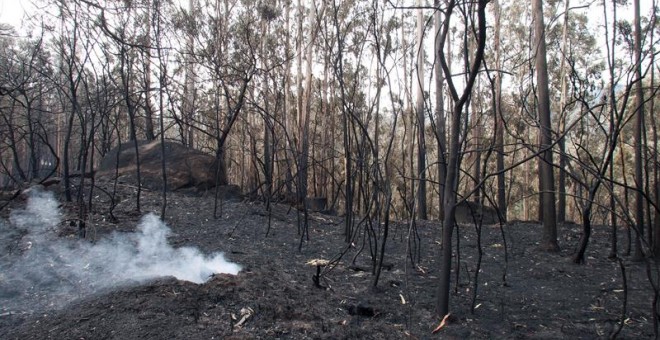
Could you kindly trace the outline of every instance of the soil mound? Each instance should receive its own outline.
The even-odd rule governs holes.
[[[216,183],[217,163],[215,157],[173,142],[165,141],[165,152],[167,183],[168,190],[176,190],[194,187],[200,190],[205,190],[220,185],[226,185],[227,183]],[[96,176],[114,178],[116,167],[119,175],[123,181],[137,183],[137,160],[134,142],[127,142],[111,150],[102,160]],[[162,190],[163,184],[161,170],[161,141],[137,141],[142,185],[153,190]]]

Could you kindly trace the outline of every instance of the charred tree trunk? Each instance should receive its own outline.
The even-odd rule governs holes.
[[[561,113],[559,119],[559,138],[558,142],[559,150],[559,168],[558,191],[557,222],[561,223],[566,221],[566,168],[568,158],[566,154],[565,139],[564,135],[566,131],[566,111],[567,95],[566,62],[566,57],[562,57],[560,65],[560,80],[561,84],[560,107]],[[567,36],[570,5],[570,0],[566,0],[564,10],[564,21],[562,29],[562,48],[563,55],[568,55],[567,51],[568,35]]]
[[[635,189],[635,204],[634,208],[635,218],[635,248],[633,256],[633,261],[642,261],[644,257],[644,253],[642,247],[642,240],[644,236],[644,188],[643,165],[643,155],[642,146],[644,142],[643,138],[644,118],[644,106],[642,82],[642,67],[641,63],[642,43],[642,36],[640,18],[640,0],[633,0],[634,14],[634,46],[635,76],[637,80],[635,87],[635,125],[633,135],[634,143]]]
[[[145,122],[145,136],[148,141],[151,141],[155,139],[153,120],[153,108],[151,102],[151,51],[152,47],[151,30],[151,14],[152,0],[145,0],[146,14],[145,22],[146,26],[145,39],[145,49],[143,53],[144,61],[144,92],[145,100],[144,104]]]
[[[137,182],[136,205],[136,211],[140,211],[141,206],[140,202],[141,194],[141,175],[139,151],[139,145],[137,139],[137,135],[135,123],[135,107],[130,92],[130,85],[132,76],[131,72],[132,66],[125,46],[120,46],[120,74],[123,88],[122,90],[127,110],[129,121],[129,143],[133,144],[136,160],[136,174]]]
[[[451,238],[453,234],[455,213],[457,198],[457,187],[460,164],[459,154],[461,129],[461,114],[464,106],[468,99],[484,57],[486,34],[486,17],[485,10],[488,0],[479,0],[477,6],[478,26],[477,47],[466,85],[461,97],[457,92],[451,77],[443,51],[439,51],[440,61],[447,80],[451,95],[454,100],[454,104],[451,115],[448,168],[444,193],[444,203],[445,215],[443,221],[443,235],[442,239],[443,245],[440,266],[438,301],[438,315],[443,317],[449,313],[449,298],[452,251]],[[444,41],[449,30],[451,15],[456,4],[455,0],[450,0],[447,6],[446,17],[441,36],[441,41]]]

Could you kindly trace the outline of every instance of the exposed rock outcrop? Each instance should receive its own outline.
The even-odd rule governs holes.
[[[216,183],[217,161],[213,156],[184,146],[180,144],[166,141],[165,146],[166,173],[168,190],[176,190],[190,188],[196,188],[200,190],[206,190],[219,185],[226,185],[227,183]],[[127,142],[111,150],[102,160],[96,174],[99,177],[114,178],[116,168],[121,181],[137,183],[137,161],[134,142]],[[161,169],[161,141],[137,141],[140,164],[141,181],[143,186],[155,190],[162,190],[163,185]]]

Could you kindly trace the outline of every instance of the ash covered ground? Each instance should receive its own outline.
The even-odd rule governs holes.
[[[416,226],[419,261],[413,265],[407,255],[410,250],[408,223],[394,223],[390,232],[383,271],[376,289],[373,283],[370,245],[359,232],[351,245],[344,242],[343,218],[314,213],[309,215],[309,242],[298,234],[298,212],[283,204],[273,204],[269,213],[263,203],[247,200],[222,202],[219,218],[213,218],[214,204],[212,195],[169,193],[165,227],[163,242],[175,253],[152,252],[136,261],[149,212],[160,212],[161,197],[159,192],[143,191],[141,213],[135,212],[135,187],[120,184],[119,195],[122,199],[114,212],[118,220],[111,224],[107,199],[100,191],[94,202],[85,240],[78,240],[78,230],[67,222],[77,217],[77,206],[64,203],[60,192],[53,193],[58,214],[42,215],[41,225],[53,225],[40,235],[16,217],[30,217],[29,201],[15,200],[2,210],[0,268],[0,339],[70,339],[74,338],[113,339],[262,339],[285,338],[299,339],[506,338],[607,338],[621,321],[624,295],[622,273],[617,262],[607,260],[609,228],[596,226],[585,265],[574,265],[569,259],[580,235],[577,224],[560,227],[562,251],[554,255],[538,251],[539,224],[517,223],[504,226],[508,256],[507,263],[500,227],[484,225],[482,233],[483,256],[473,313],[474,284],[477,253],[475,226],[459,227],[460,249],[459,275],[452,274],[452,316],[447,325],[436,334],[430,333],[440,322],[434,312],[438,283],[440,227],[437,222],[419,221]],[[625,324],[619,335],[623,338],[653,338],[651,307],[652,291],[646,276],[646,264],[624,261],[628,283]],[[222,252],[223,265],[240,265],[238,274],[213,274],[198,283],[169,268],[149,268],[150,260],[180,260],[182,248],[194,253],[192,258],[211,261]],[[333,268],[323,270],[319,288],[315,284],[316,267],[306,264],[313,259],[335,260],[344,253]],[[34,253],[45,247],[52,251],[46,264]],[[117,257],[118,242],[128,248],[127,257]],[[191,259],[171,266],[194,267]],[[93,250],[100,244],[111,245],[102,252]],[[111,183],[99,183],[109,191]],[[47,248],[57,244],[57,251]],[[85,270],[72,271],[68,266]]]

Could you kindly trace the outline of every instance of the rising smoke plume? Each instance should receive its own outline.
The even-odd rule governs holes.
[[[57,235],[57,227],[61,220],[58,204],[51,192],[32,191],[25,209],[13,211],[8,221],[0,220],[0,313],[27,312],[43,309],[60,307],[73,298],[82,297],[115,287],[140,283],[157,277],[170,276],[196,283],[204,283],[212,274],[219,273],[237,274],[241,267],[224,259],[222,252],[204,256],[196,247],[173,248],[166,239],[171,230],[154,214],[148,214],[143,217],[135,233],[114,233],[94,244],[83,240],[62,238]]]

